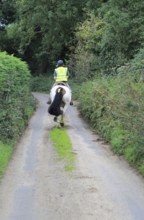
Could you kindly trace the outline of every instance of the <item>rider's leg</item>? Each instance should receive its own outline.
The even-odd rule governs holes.
[[[67,84],[71,92],[72,94],[72,91],[69,85],[70,84]],[[71,105],[73,105],[73,101],[71,99],[70,104]]]
[[[65,82],[65,85],[70,89],[71,93],[72,93],[72,92],[71,88],[67,82]],[[73,101],[71,99],[70,105],[73,105]]]
[[[71,98],[70,105],[73,105],[73,102]],[[68,86],[70,90],[72,95],[72,91],[69,85]]]

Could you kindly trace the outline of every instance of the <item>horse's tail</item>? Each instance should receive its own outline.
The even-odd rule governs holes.
[[[63,112],[60,108],[61,106],[62,98],[64,93],[64,89],[60,87],[58,88],[57,88],[55,96],[53,101],[48,110],[49,114],[57,116],[61,115]]]

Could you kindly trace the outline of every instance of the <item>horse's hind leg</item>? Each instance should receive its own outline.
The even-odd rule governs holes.
[[[64,127],[64,123],[61,122],[60,125],[62,127]]]
[[[64,127],[64,115],[63,114],[61,115],[60,126],[63,127]]]
[[[57,122],[57,116],[55,116],[53,120],[56,122]]]
[[[63,114],[61,116],[60,122],[60,126],[63,127],[64,125],[64,116],[67,109],[69,105],[69,103],[66,103],[64,106],[63,110]]]

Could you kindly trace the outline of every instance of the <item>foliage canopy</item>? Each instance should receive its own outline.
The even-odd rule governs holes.
[[[13,54],[27,61],[34,74],[43,74],[51,66],[55,65],[57,59],[61,58],[65,60],[68,53],[70,58],[75,60],[70,62],[76,64],[72,68],[79,69],[83,68],[90,69],[85,77],[89,76],[89,72],[93,72],[90,77],[94,75],[95,72],[101,71],[105,73],[110,73],[112,68],[116,68],[132,60],[139,50],[143,46],[144,38],[144,25],[143,21],[144,1],[124,0],[120,1],[116,0],[101,0],[87,1],[65,0],[61,2],[57,0],[49,0],[51,1],[41,0],[32,1],[24,0],[14,0],[10,1],[6,0],[2,0],[1,3],[0,16],[1,28],[0,39],[1,37],[0,48],[3,52],[5,49],[8,53]],[[81,63],[86,63],[85,67],[79,64]],[[80,74],[78,69],[78,75]]]

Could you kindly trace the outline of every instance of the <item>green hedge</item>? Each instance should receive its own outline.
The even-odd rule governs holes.
[[[126,157],[129,162],[138,167],[139,171],[144,175],[144,85],[143,81],[136,81],[129,75],[126,76],[118,76],[106,78],[101,78],[91,82],[84,83],[79,89],[79,95],[80,109],[82,113],[89,121],[99,134],[107,140],[111,145],[114,151],[115,152]]]
[[[31,78],[31,81],[30,86],[32,91],[35,92],[42,92],[49,93],[52,86],[54,82],[53,75],[51,76],[47,76],[39,75],[41,76],[36,76]]]
[[[30,80],[31,76],[27,64],[22,61],[14,56],[10,56],[3,52],[1,53],[0,54],[0,110],[1,108],[0,115],[0,140],[4,143],[5,143],[12,140],[17,140],[23,129],[29,117],[33,110],[34,106],[34,102],[32,96],[31,97],[29,86],[30,88]]]

